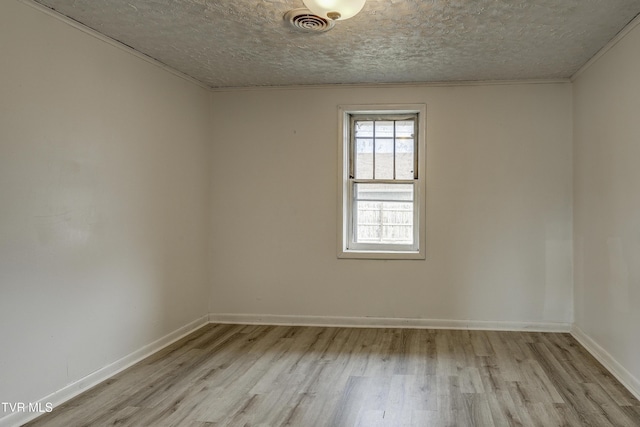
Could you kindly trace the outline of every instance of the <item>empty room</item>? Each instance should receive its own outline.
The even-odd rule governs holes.
[[[523,426],[640,426],[640,0],[233,0],[2,0],[0,12],[0,427],[27,426]]]

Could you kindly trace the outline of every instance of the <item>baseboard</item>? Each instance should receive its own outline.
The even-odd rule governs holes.
[[[53,404],[54,408],[111,377],[166,347],[208,323],[208,316],[205,315],[185,325],[157,340],[122,358],[80,379],[49,395],[44,397],[37,402],[38,407],[44,408],[47,403]],[[12,427],[19,426],[44,414],[35,412],[15,412],[0,419],[0,427]]]
[[[311,316],[283,315],[235,314],[226,313],[210,313],[208,322],[215,323],[246,324],[277,325],[313,326],[381,328],[408,328],[433,329],[483,330],[544,332],[570,332],[571,323],[520,322],[500,321],[452,320],[405,318],[357,317]]]
[[[625,368],[610,354],[576,325],[574,324],[571,329],[571,335],[595,358],[625,387],[640,401],[640,380],[634,376]]]

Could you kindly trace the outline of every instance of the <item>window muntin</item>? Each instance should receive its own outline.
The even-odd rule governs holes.
[[[415,111],[342,111],[344,128],[343,145],[344,177],[342,195],[342,242],[341,257],[374,258],[424,258],[420,228],[424,211],[420,202],[423,192],[419,173],[420,121],[419,112],[424,111],[424,105]]]

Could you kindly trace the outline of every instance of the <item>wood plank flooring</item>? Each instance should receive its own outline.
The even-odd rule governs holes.
[[[32,426],[258,426],[359,426],[366,427],[389,426],[640,426],[640,403],[568,334],[404,329],[383,329],[226,325],[207,325],[185,338],[28,424]]]

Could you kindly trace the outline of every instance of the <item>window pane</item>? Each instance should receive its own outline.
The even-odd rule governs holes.
[[[393,139],[379,139],[376,132],[375,149],[375,179],[394,179],[394,148]]]
[[[356,139],[356,152],[354,170],[355,168],[355,179],[373,179],[373,139]]]
[[[375,134],[376,138],[394,138],[394,121],[375,121]]]
[[[414,139],[396,139],[396,179],[414,179]]]
[[[355,121],[355,138],[373,138],[373,127],[374,121]]]
[[[354,241],[362,243],[405,244],[413,244],[413,218],[414,214],[413,191],[413,184],[365,184],[359,183],[354,185]]]
[[[354,198],[357,200],[380,201],[413,201],[413,184],[394,184],[396,183],[386,184],[356,183],[354,185]]]
[[[397,121],[396,126],[396,179],[414,179],[414,159],[415,143],[414,139],[415,129],[415,121]]]
[[[414,138],[414,121],[396,121],[396,138]]]

